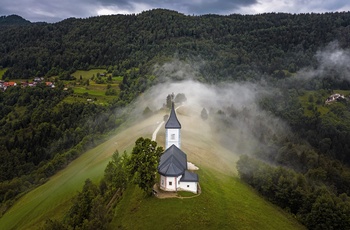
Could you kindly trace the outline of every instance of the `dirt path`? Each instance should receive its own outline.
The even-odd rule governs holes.
[[[152,135],[152,139],[150,140],[155,141],[156,141],[156,137],[159,130],[162,126],[164,123],[164,121],[162,121],[158,126],[155,131],[154,131]]]

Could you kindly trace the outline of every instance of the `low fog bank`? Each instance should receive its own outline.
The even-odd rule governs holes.
[[[299,71],[298,75],[304,78],[309,77],[324,77],[330,74],[337,75],[339,79],[344,79],[348,81],[350,80],[350,65],[349,67],[350,59],[350,49],[342,49],[337,41],[329,43],[325,48],[319,49],[315,55],[316,61],[317,59],[317,64],[316,68],[307,68]]]
[[[314,56],[312,65],[301,69],[291,77],[284,79],[278,82],[286,88],[301,88],[313,90],[324,89],[337,88],[342,89],[349,88],[350,76],[350,49],[342,49],[337,41],[333,41],[328,44],[324,47],[318,49]]]
[[[217,85],[201,83],[194,80],[185,80],[178,82],[174,82],[168,81],[153,87],[146,92],[137,100],[134,113],[140,115],[147,106],[154,112],[162,108],[166,102],[167,95],[173,93],[176,95],[179,93],[185,94],[187,100],[184,104],[191,112],[191,116],[197,116],[201,120],[201,112],[204,107],[208,111],[209,117],[204,121],[210,124],[212,132],[217,136],[219,141],[226,147],[232,150],[232,152],[240,154],[248,154],[266,148],[266,140],[284,136],[290,131],[285,123],[270,113],[261,109],[258,104],[262,98],[276,94],[278,91],[266,86],[254,83],[244,82],[246,83],[239,83],[219,84]]]
[[[315,64],[313,67],[305,68],[299,71],[293,76],[286,79],[280,79],[272,83],[268,82],[263,79],[253,82],[238,82],[210,84],[202,83],[200,69],[206,62],[196,60],[191,63],[182,61],[176,59],[163,65],[156,65],[154,73],[157,77],[162,82],[151,88],[141,95],[135,103],[133,114],[142,114],[143,110],[148,106],[153,112],[163,108],[168,94],[175,93],[173,94],[184,93],[187,99],[186,106],[192,110],[194,114],[200,117],[201,110],[204,108],[208,111],[209,117],[206,122],[210,123],[213,132],[218,135],[220,141],[234,152],[242,154],[256,153],[257,150],[263,152],[269,148],[277,148],[278,139],[281,140],[291,134],[290,129],[286,123],[268,111],[262,109],[258,104],[267,97],[279,97],[281,91],[289,88],[306,89],[310,86],[315,89],[324,87],[322,81],[316,80],[322,78],[331,77],[346,81],[350,81],[350,50],[340,49],[338,42],[332,42],[315,53]],[[284,83],[288,87],[283,87]]]

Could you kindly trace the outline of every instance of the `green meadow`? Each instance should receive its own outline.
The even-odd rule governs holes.
[[[84,102],[97,103],[103,105],[107,104],[117,97],[120,91],[119,86],[123,79],[123,76],[114,76],[113,78],[111,74],[107,74],[105,69],[92,69],[87,71],[83,70],[78,70],[71,75],[77,79],[69,81],[67,80],[62,81],[67,88],[72,88],[74,93],[64,99],[64,102],[72,103],[75,102]],[[30,79],[14,79],[10,80],[19,83],[27,80],[32,81],[34,77]],[[115,91],[115,94],[110,95],[106,95],[106,91],[109,89]],[[0,78],[1,80],[3,75],[7,69],[5,68],[0,70]],[[46,80],[49,81],[54,81],[55,78],[58,78],[58,76],[53,76]],[[97,75],[104,74],[105,76],[100,76],[100,81],[101,82],[97,83]],[[89,80],[89,84],[85,85],[87,80]],[[110,77],[110,80],[107,80],[107,77]]]
[[[242,183],[234,172],[235,162],[231,162],[232,157],[225,155],[231,152],[224,149],[216,140],[208,140],[207,134],[201,130],[196,131],[189,125],[194,123],[188,114],[183,115],[179,114],[178,117],[183,125],[183,145],[187,147],[188,159],[200,167],[198,171],[202,193],[198,196],[187,199],[188,194],[183,192],[183,199],[176,198],[160,199],[153,197],[145,197],[139,188],[132,185],[125,191],[122,199],[114,211],[110,229],[229,229],[305,229],[292,216],[265,200],[246,184]],[[71,200],[82,188],[84,181],[88,178],[97,183],[103,175],[104,169],[112,154],[117,148],[121,153],[125,150],[130,152],[137,138],[141,136],[150,138],[158,123],[163,120],[164,112],[160,112],[150,117],[139,121],[122,130],[117,131],[108,140],[85,153],[51,178],[45,184],[22,196],[4,216],[0,218],[0,229],[40,229],[47,219],[62,219],[71,206]],[[157,136],[158,144],[162,146],[164,131],[160,131]],[[204,124],[193,124],[209,129]],[[205,143],[211,146],[210,151]]]
[[[308,116],[310,116],[315,112],[313,111],[317,111],[322,115],[323,115],[329,112],[330,108],[336,106],[342,106],[338,103],[325,104],[326,99],[331,95],[337,93],[342,95],[347,96],[350,94],[350,90],[335,90],[331,93],[324,90],[317,91],[313,91],[309,90],[310,91],[304,91],[302,96],[298,97],[304,109],[304,114]]]
[[[107,71],[104,69],[92,69],[90,70],[79,70],[73,73],[72,76],[73,76],[77,79],[79,79],[81,75],[82,77],[82,79],[91,79],[94,75],[95,77],[99,74],[103,74]]]
[[[4,74],[7,70],[7,68],[0,68],[0,78],[1,80]]]
[[[136,186],[132,186],[127,189],[122,200],[117,206],[116,211],[110,229],[262,229],[306,229],[282,210],[264,200],[248,186],[244,184],[235,176],[229,176],[209,168],[203,168],[198,171],[202,192],[200,195],[192,198],[172,198],[160,199],[153,197],[145,197],[141,190]]]
[[[44,224],[47,219],[59,219],[64,217],[64,213],[68,211],[71,204],[71,200],[81,189],[86,179],[89,178],[96,183],[103,177],[104,170],[114,151],[118,149],[121,153],[125,150],[130,152],[134,143],[138,137],[143,136],[150,138],[157,125],[151,125],[162,119],[162,115],[159,114],[140,122],[111,136],[109,140],[88,151],[72,162],[63,170],[52,176],[48,182],[41,186],[24,195],[15,203],[13,207],[4,214],[0,219],[0,229],[34,229],[38,229]]]
[[[112,101],[119,93],[119,85],[122,81],[123,77],[118,76],[112,77],[111,74],[106,74],[106,69],[92,69],[87,71],[83,70],[78,70],[71,75],[77,79],[73,81],[65,81],[65,85],[73,89],[74,94],[67,97],[64,101],[69,103],[74,102],[84,102],[91,101],[89,102],[105,105]],[[105,95],[108,88],[111,90],[115,90],[115,95]],[[101,82],[97,82],[97,76],[103,74],[105,75],[99,78]],[[86,83],[87,79],[89,82],[88,86]],[[107,77],[110,77],[110,81],[107,80]]]

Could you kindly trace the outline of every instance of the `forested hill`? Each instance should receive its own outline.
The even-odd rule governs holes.
[[[208,120],[214,120],[223,145],[245,139],[252,148],[245,152],[238,147],[236,152],[249,154],[254,157],[242,157],[238,162],[238,171],[241,178],[272,202],[289,211],[310,229],[350,229],[350,86],[348,65],[350,58],[350,12],[317,14],[293,14],[275,13],[255,15],[213,15],[189,16],[173,11],[158,9],[135,15],[120,15],[93,17],[85,19],[70,18],[57,23],[29,23],[18,16],[0,17],[0,73],[5,83],[13,79],[26,85],[34,76],[55,82],[56,88],[49,88],[44,84],[39,84],[35,87],[9,87],[0,94],[0,217],[24,193],[43,183],[51,176],[104,137],[105,133],[118,127],[127,117],[122,108],[148,89],[170,75],[178,79],[191,77],[206,83],[218,83],[220,91],[224,89],[220,83],[240,81],[244,83],[265,80],[270,95],[256,95],[257,104],[243,103],[235,107],[233,101],[247,95],[238,95],[210,111]],[[83,96],[102,88],[102,82],[106,82],[106,93],[114,92],[113,100],[105,105],[99,101],[91,103]],[[92,77],[74,77],[77,71],[96,69],[103,71],[103,79],[97,71]],[[324,102],[335,94],[344,95],[330,104]],[[190,73],[180,68],[187,65]],[[174,74],[179,68],[184,74]],[[273,167],[262,162],[271,162]],[[75,100],[78,95],[83,101]],[[141,109],[149,112],[149,107]]]
[[[26,25],[30,25],[31,23],[31,22],[17,15],[11,15],[7,16],[0,16],[0,27],[7,26],[11,26]]]
[[[27,78],[35,76],[51,76],[61,74],[68,74],[78,69],[87,69],[93,67],[109,67],[110,71],[117,74],[133,67],[144,67],[143,72],[149,72],[154,63],[164,61],[167,57],[192,58],[199,58],[206,61],[206,66],[200,70],[208,80],[215,81],[219,79],[236,78],[246,78],[258,73],[276,74],[280,70],[287,70],[292,73],[303,67],[311,65],[315,62],[313,57],[317,49],[335,40],[339,41],[340,47],[349,47],[350,31],[350,13],[302,14],[297,15],[293,14],[277,13],[254,15],[237,15],[221,16],[215,15],[189,16],[173,11],[157,9],[134,15],[118,15],[93,17],[85,19],[70,18],[54,24],[33,24],[20,28],[10,27],[0,31],[0,66],[9,68],[4,78]],[[215,79],[209,79],[205,76],[212,76],[215,72]]]

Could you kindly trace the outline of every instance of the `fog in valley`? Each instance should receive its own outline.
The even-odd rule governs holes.
[[[152,111],[156,111],[162,108],[166,102],[167,95],[173,93],[176,95],[179,93],[185,94],[187,100],[184,104],[187,109],[192,111],[191,116],[196,116],[200,119],[203,107],[208,111],[209,117],[205,122],[208,122],[214,135],[218,135],[218,138],[224,146],[239,154],[252,152],[265,147],[262,145],[261,140],[267,138],[280,137],[288,134],[289,129],[285,123],[267,111],[260,109],[258,102],[265,97],[279,93],[278,90],[271,88],[261,81],[261,84],[247,82],[211,85],[194,80],[199,74],[192,69],[187,76],[187,80],[173,81],[174,77],[184,76],[190,65],[181,62],[177,60],[173,63],[167,63],[163,70],[169,70],[170,72],[163,71],[163,76],[168,76],[165,82],[152,87],[137,100],[134,113],[141,114],[144,108],[149,107]]]
[[[141,114],[144,109],[148,106],[154,112],[162,109],[165,105],[167,95],[173,93],[176,95],[179,93],[185,94],[187,100],[184,104],[189,110],[193,111],[192,116],[196,116],[200,117],[203,107],[208,111],[209,117],[207,121],[211,126],[211,130],[218,138],[224,146],[239,154],[247,154],[262,151],[266,148],[278,148],[278,146],[274,146],[276,140],[286,137],[291,134],[290,128],[285,122],[268,111],[262,109],[259,104],[264,98],[271,97],[279,97],[282,89],[276,87],[263,78],[258,82],[237,82],[212,84],[208,84],[200,82],[201,76],[198,69],[206,63],[198,60],[191,63],[175,59],[171,62],[168,62],[163,65],[156,65],[154,73],[161,82],[147,91],[135,102],[133,114]],[[281,85],[288,84],[298,87],[302,84],[312,84],[312,81],[316,78],[328,76],[330,71],[335,71],[337,77],[344,79],[350,78],[349,69],[347,64],[350,60],[350,51],[341,49],[337,42],[332,42],[327,46],[319,50],[315,55],[317,62],[315,66],[302,69],[292,76],[287,79],[282,79]]]

